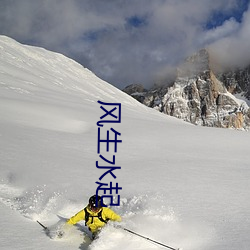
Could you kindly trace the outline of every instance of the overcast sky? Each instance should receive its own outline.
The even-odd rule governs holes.
[[[225,63],[250,63],[250,15],[249,0],[0,0],[0,34],[9,36],[22,43],[39,46],[62,53],[74,59],[103,79],[120,88],[132,83],[142,83],[147,87],[153,83],[164,78],[169,70],[175,66],[183,59],[202,48],[211,46],[219,59]]]

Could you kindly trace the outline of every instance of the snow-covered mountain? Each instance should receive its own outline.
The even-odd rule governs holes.
[[[89,196],[96,192],[98,178],[104,173],[96,167],[96,162],[99,158],[97,151],[97,123],[104,112],[97,101],[121,103],[121,123],[109,125],[121,133],[122,142],[118,146],[115,163],[122,168],[116,172],[117,181],[122,188],[120,206],[112,208],[123,217],[122,226],[174,248],[180,247],[186,250],[233,250],[237,249],[248,250],[250,245],[249,234],[250,203],[249,198],[250,193],[249,148],[250,134],[242,131],[217,129],[195,126],[142,105],[131,97],[98,78],[91,72],[70,59],[58,54],[39,48],[22,45],[8,37],[0,36],[0,203],[1,221],[0,248],[6,250],[21,249],[54,249],[111,250],[164,249],[158,245],[109,225],[102,231],[99,238],[92,243],[85,234],[84,222],[66,231],[63,239],[49,239],[36,222],[37,219],[53,229],[59,219],[57,215],[67,218],[86,206]],[[103,181],[109,182],[112,177],[104,177]]]
[[[177,70],[177,77],[171,86],[156,86],[148,91],[143,89],[138,89],[138,86],[132,85],[123,90],[147,106],[155,108],[161,112],[181,119],[194,124],[212,127],[217,127],[243,129],[249,129],[250,125],[250,109],[248,105],[250,101],[248,100],[250,87],[249,69],[222,72],[217,72],[213,67],[208,50],[203,49],[188,58]]]

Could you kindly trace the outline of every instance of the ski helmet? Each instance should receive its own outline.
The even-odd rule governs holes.
[[[91,208],[101,208],[102,206],[102,201],[101,196],[98,196],[95,195],[91,196],[89,200],[89,204]]]

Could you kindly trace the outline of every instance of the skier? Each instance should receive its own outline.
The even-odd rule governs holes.
[[[109,220],[121,222],[121,217],[109,208],[105,207],[102,207],[101,197],[99,196],[94,195],[89,198],[89,203],[86,207],[70,218],[67,222],[67,224],[71,225],[75,224],[81,220],[85,220],[85,224],[89,229],[92,233],[93,240],[95,238],[101,229]]]

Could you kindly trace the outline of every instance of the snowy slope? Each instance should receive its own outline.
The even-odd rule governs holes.
[[[59,219],[57,215],[69,217],[84,207],[90,195],[94,194],[97,186],[95,183],[101,174],[94,164],[98,160],[97,147],[97,127],[96,123],[103,114],[97,101],[112,102],[120,102],[122,106],[122,123],[111,125],[121,133],[122,143],[118,145],[117,162],[123,169],[117,171],[117,181],[123,189],[120,193],[121,197],[121,205],[113,209],[123,217],[123,226],[148,237],[174,247],[181,247],[186,250],[210,250],[215,249],[226,250],[235,249],[248,250],[250,246],[249,233],[250,203],[249,199],[250,191],[249,145],[250,137],[249,132],[206,128],[193,126],[159,113],[142,105],[114,87],[98,78],[92,73],[75,62],[61,55],[39,48],[22,45],[9,38],[0,36],[0,45],[0,196],[1,226],[0,249],[70,249],[111,250],[164,249],[159,246],[109,225],[102,232],[99,239],[91,244],[81,228],[73,226],[62,240],[48,238],[36,222],[37,219],[52,227]]]

